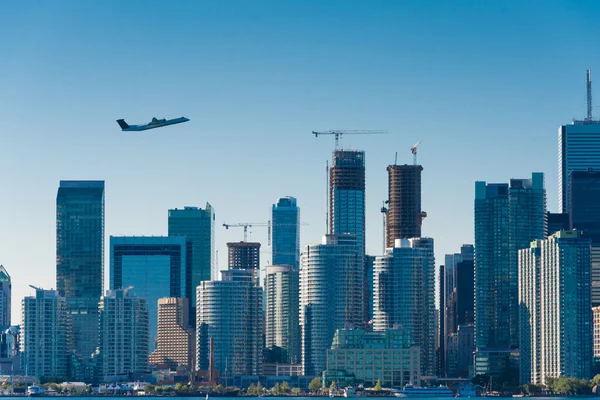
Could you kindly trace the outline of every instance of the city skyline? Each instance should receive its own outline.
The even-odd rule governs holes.
[[[422,235],[436,238],[436,260],[473,240],[472,217],[473,181],[501,182],[539,170],[546,175],[549,211],[556,211],[557,196],[556,129],[585,114],[585,69],[599,70],[599,56],[586,51],[599,28],[591,25],[599,5],[589,2],[571,6],[545,5],[543,12],[532,5],[516,6],[508,17],[500,4],[471,10],[466,5],[442,6],[437,10],[383,2],[374,7],[355,1],[349,8],[335,2],[323,5],[278,5],[268,12],[239,3],[240,15],[232,15],[214,5],[183,3],[171,10],[135,2],[123,7],[122,17],[137,16],[140,22],[136,28],[114,21],[109,35],[99,40],[95,33],[102,25],[86,17],[89,7],[75,4],[63,14],[42,3],[35,11],[12,2],[1,5],[14,17],[0,28],[0,33],[22,32],[24,39],[1,44],[8,61],[0,66],[0,73],[8,77],[0,96],[2,119],[3,159],[11,171],[0,178],[5,193],[0,200],[0,261],[11,274],[15,299],[32,292],[26,286],[55,287],[54,195],[60,179],[101,179],[106,181],[105,255],[110,235],[167,235],[166,210],[183,205],[200,206],[208,202],[217,209],[216,234],[220,270],[226,267],[226,243],[241,240],[241,232],[220,229],[222,221],[267,221],[271,203],[281,196],[294,195],[302,206],[302,246],[318,243],[325,231],[325,164],[333,148],[333,140],[310,137],[311,129],[388,129],[389,135],[342,140],[343,146],[366,151],[367,252],[381,254],[381,201],[386,198],[386,168],[398,150],[400,164],[411,164],[410,146],[420,139],[419,164],[423,165],[423,209],[429,213]],[[134,122],[148,120],[151,116],[189,115],[190,123],[143,135],[120,132],[114,120],[123,116]],[[260,184],[244,205],[226,188],[237,175],[232,166],[216,172],[225,157],[245,165],[248,174],[271,177],[268,184],[258,180],[235,180],[241,192]],[[193,57],[206,43],[192,43],[215,24],[196,30],[196,21],[185,14],[226,20],[202,55]],[[515,27],[538,11],[546,23],[531,24],[502,39],[503,25]],[[180,53],[174,60],[157,57],[157,65],[133,57],[138,51]],[[171,35],[156,41],[161,32],[155,21],[178,20],[179,28]],[[426,16],[439,23],[430,34],[416,27]],[[555,30],[566,13],[577,28],[567,32]],[[266,244],[266,230],[254,229],[250,240]],[[281,39],[267,36],[269,29],[283,29]],[[97,16],[112,16],[113,11],[99,5]],[[308,17],[321,29],[301,29]],[[433,45],[440,53],[437,60],[424,48]],[[478,51],[484,45],[495,48],[497,55]],[[267,23],[265,30],[251,23],[252,17]],[[285,161],[285,174],[269,175]],[[311,62],[311,56],[323,61],[331,55],[339,62]],[[222,65],[241,65],[220,73],[215,72]],[[250,108],[258,87],[264,92]],[[201,78],[215,74],[217,85]],[[397,56],[387,56],[389,48],[401,50]],[[538,46],[541,37],[555,46]],[[190,33],[180,44],[173,37]],[[260,69],[271,61],[277,61],[263,73]],[[442,37],[446,31],[454,32],[454,39]],[[66,53],[76,54],[70,67]],[[13,302],[13,317],[18,314],[18,302]],[[416,32],[401,40],[405,29]],[[283,40],[304,46],[282,46]],[[104,260],[105,288],[109,270]],[[112,44],[121,36],[125,39],[115,48]],[[339,10],[339,21],[328,21]],[[251,61],[256,51],[264,59]],[[123,92],[140,94],[136,96],[118,96]],[[162,74],[171,69],[178,77]],[[261,255],[265,265],[271,255]],[[80,39],[71,34],[81,29]],[[229,53],[216,49],[223,44]],[[366,52],[362,61],[355,54]],[[67,20],[64,28],[54,28]]]

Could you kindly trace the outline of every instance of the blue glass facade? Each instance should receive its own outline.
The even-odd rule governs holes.
[[[97,328],[98,304],[103,293],[104,229],[104,181],[61,181],[56,200],[56,276],[58,295],[66,298],[67,311],[70,315],[71,327],[69,334],[73,352],[71,371],[71,378],[82,380],[87,377],[87,362],[96,349],[99,337]]]
[[[216,279],[215,233],[215,212],[210,204],[206,203],[205,209],[194,207],[186,207],[182,209],[171,209],[168,213],[168,236],[185,236],[187,245],[186,264],[186,282],[185,297],[190,299],[189,315],[191,324],[195,327],[196,313],[196,287],[204,280]]]
[[[131,293],[147,300],[148,306],[150,331],[149,336],[149,352],[153,351],[156,345],[158,325],[158,299],[165,297],[184,297],[186,286],[186,237],[116,237],[110,236],[110,289],[115,290],[132,286]]]
[[[298,271],[300,256],[300,210],[294,197],[284,197],[278,199],[277,204],[272,205],[272,246],[273,254],[272,265],[291,265]]]

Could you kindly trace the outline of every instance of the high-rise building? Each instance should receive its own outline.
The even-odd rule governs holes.
[[[600,306],[592,307],[593,319],[593,359],[594,363],[600,361]]]
[[[533,241],[530,247],[519,252],[519,294],[521,326],[521,382],[545,383],[547,379],[562,376],[590,379],[593,351],[593,323],[591,303],[591,239],[585,237],[578,231],[560,231],[546,239]]]
[[[360,254],[365,254],[365,151],[341,150],[334,150],[330,170],[329,216],[330,234],[336,235],[345,234],[351,234],[355,235]]]
[[[585,171],[572,171],[569,177],[569,188],[570,206],[568,211],[569,219],[569,229],[575,229],[583,232],[584,235],[592,240],[592,306],[600,306],[600,170],[596,171],[591,170]]]
[[[14,326],[4,327],[0,333],[0,374],[11,375],[18,371],[22,371],[21,365],[23,360],[22,359],[20,351],[20,347],[21,329],[19,325]]]
[[[151,355],[149,360],[150,364],[157,365],[165,365],[172,369],[181,366],[186,367],[188,371],[193,371],[195,364],[195,334],[190,325],[189,320],[189,299],[185,298],[180,298],[166,297],[158,300],[158,333],[157,348]]]
[[[474,328],[474,324],[464,325],[458,325],[457,334],[457,358],[455,376],[466,378],[472,376],[471,372],[473,365],[473,354],[475,350]]]
[[[297,205],[296,197],[289,197],[278,198],[277,204],[272,205],[272,250],[273,254],[272,265],[290,265],[297,270],[299,269],[300,250],[300,209]]]
[[[168,211],[168,236],[185,236],[187,245],[186,264],[186,281],[185,298],[191,299],[189,309],[191,325],[195,326],[196,286],[203,280],[216,279],[217,275],[216,267],[215,232],[215,212],[210,204],[206,203],[205,209],[194,207],[184,207],[184,209],[172,209]]]
[[[363,327],[363,256],[354,234],[324,235],[322,244],[306,246],[301,257],[300,284],[300,315],[302,360],[304,375],[315,375],[326,369],[326,352],[330,348],[336,329],[352,327],[357,328]]]
[[[74,379],[85,380],[91,355],[95,352],[98,342],[97,318],[99,301],[103,291],[104,241],[104,181],[61,181],[57,194],[56,205],[56,276],[58,295],[66,298],[71,324],[69,335],[73,353],[71,374]]]
[[[156,348],[158,332],[158,299],[165,297],[185,297],[186,284],[186,237],[122,237],[110,236],[110,289],[115,290],[132,286],[130,293],[147,300],[147,304],[149,316],[149,354]]]
[[[296,364],[300,363],[300,336],[299,313],[299,271],[290,265],[275,265],[267,267],[264,286],[266,294],[266,336],[266,349],[280,349],[282,357],[275,362]]]
[[[545,238],[561,230],[570,230],[570,225],[569,216],[568,214],[556,213],[547,212],[547,232]]]
[[[393,248],[395,239],[417,238],[421,236],[421,228],[422,220],[426,214],[421,209],[421,174],[423,167],[419,165],[391,165],[387,167],[388,175],[388,205],[386,215],[386,247]]]
[[[385,255],[376,258],[374,265],[374,309],[373,328],[376,332],[391,329],[396,325],[401,325],[412,345],[419,346],[421,351],[421,374],[430,376],[436,373],[435,358],[436,344],[435,327],[435,262],[433,248],[433,238],[415,238],[411,239],[396,239],[395,247],[386,249]]]
[[[223,274],[221,281],[202,281],[197,288],[197,309],[196,338],[197,370],[214,370],[220,372],[220,376],[257,375],[261,374],[263,358],[263,334],[262,289],[246,279],[238,280],[241,276],[235,273]],[[211,367],[211,354],[210,349],[211,339],[213,343],[214,353],[212,357],[214,363]]]
[[[148,370],[148,360],[149,320],[147,300],[131,294],[131,287],[125,289],[109,290],[101,299],[99,307],[99,330],[100,334],[99,357],[99,374],[100,380],[106,382],[121,378],[128,378],[132,374],[141,374]]]
[[[559,211],[566,214],[570,208],[570,195],[569,180],[570,174],[574,171],[587,171],[590,169],[600,171],[600,121],[592,119],[591,92],[591,72],[588,68],[587,74],[588,116],[583,120],[574,120],[571,124],[561,126],[558,130],[558,167],[559,191],[558,195],[559,205]]]
[[[12,289],[11,280],[10,276],[4,267],[5,266],[0,265],[0,327],[5,327],[11,325],[11,307]]]
[[[544,238],[547,229],[546,222],[546,201],[544,185],[544,177],[542,173],[533,173],[531,179],[511,179],[509,184],[486,184],[486,182],[476,182],[475,187],[475,325],[476,344],[475,373],[497,375],[503,373],[505,369],[512,366],[518,357],[519,339],[518,278],[518,250],[528,247],[532,240]]]
[[[22,302],[21,351],[23,358],[23,369],[30,375],[38,377],[55,377],[66,378],[68,371],[68,346],[67,331],[69,327],[67,304],[65,298],[60,296],[57,291],[35,288],[35,296],[26,296]],[[96,332],[98,327],[96,319],[95,328]]]
[[[259,286],[260,268],[260,250],[261,244],[257,242],[232,242],[227,243],[228,251],[228,267],[232,270],[246,270],[252,272],[252,279],[255,285]]]

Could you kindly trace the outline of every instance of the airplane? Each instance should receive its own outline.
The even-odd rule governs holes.
[[[130,125],[126,123],[124,119],[119,119],[116,121],[119,125],[123,131],[140,131],[171,125],[186,122],[190,119],[183,117],[179,118],[171,119],[171,120],[152,118],[151,122],[145,125]]]

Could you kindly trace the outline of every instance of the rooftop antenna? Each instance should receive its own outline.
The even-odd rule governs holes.
[[[587,121],[592,121],[592,99],[591,78],[591,69],[588,69],[587,72]]]
[[[397,162],[398,152],[395,152],[395,158],[394,165],[397,165]]]

